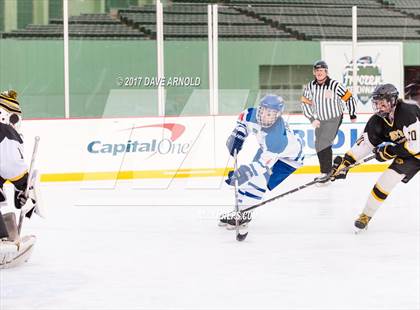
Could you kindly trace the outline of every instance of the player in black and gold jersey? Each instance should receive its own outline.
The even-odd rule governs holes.
[[[420,109],[418,105],[405,102],[398,98],[399,93],[393,84],[385,84],[377,86],[372,95],[372,102],[375,113],[368,121],[362,135],[357,142],[343,157],[337,156],[334,161],[332,179],[336,179],[345,178],[347,173],[340,170],[367,156],[373,151],[377,160],[382,162],[390,160],[394,160],[391,164],[379,178],[372,190],[365,206],[363,212],[355,222],[355,226],[360,229],[366,228],[369,222],[375,213],[396,185],[400,182],[406,183],[417,174],[420,168]]]
[[[7,181],[13,184],[14,190],[14,206],[19,209],[23,208],[29,199],[26,216],[30,218],[33,212],[37,212],[38,205],[35,195],[37,176],[35,172],[29,177],[27,164],[25,163],[23,147],[24,143],[21,136],[17,130],[17,126],[20,121],[21,110],[17,101],[17,93],[13,91],[0,92],[0,207],[7,206],[7,197],[3,190],[3,185]],[[32,251],[36,239],[33,235],[25,236],[20,236],[14,212],[7,213],[3,215],[0,209],[0,269],[17,266],[26,261],[29,257]]]
[[[24,143],[21,136],[17,131],[16,126],[20,119],[21,110],[17,98],[17,91],[9,90],[0,93],[0,188],[1,190],[6,180],[8,180],[14,184],[18,194],[22,195],[23,192],[26,188],[28,174],[27,171],[28,167],[24,160],[23,155],[24,154],[23,147]],[[0,192],[0,204],[4,197],[3,198]],[[0,232],[0,239],[2,236]]]

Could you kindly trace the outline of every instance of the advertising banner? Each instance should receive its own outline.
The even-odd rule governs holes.
[[[211,176],[224,174],[226,169],[232,166],[231,159],[225,145],[227,139],[236,123],[236,116],[210,116],[206,117],[191,117],[96,119],[45,120],[23,121],[22,128],[26,144],[26,159],[30,157],[34,135],[41,136],[37,166],[43,174],[50,175],[45,180],[57,181],[62,180],[160,178],[199,176]],[[305,145],[305,165],[302,169],[306,172],[317,172],[318,162],[314,146],[315,142],[314,130],[307,119],[301,115],[284,115],[285,120],[289,122],[291,129],[301,136]],[[334,154],[343,154],[352,146],[363,131],[366,121],[371,115],[361,115],[357,123],[350,123],[347,114],[335,140],[333,147]],[[249,163],[253,158],[258,147],[255,137],[250,134],[239,157],[240,163]]]
[[[321,43],[321,53],[322,57],[328,64],[330,77],[341,82],[354,93],[357,93],[358,105],[358,112],[372,112],[370,97],[372,92],[377,85],[387,83],[394,84],[401,94],[403,93],[403,74],[404,70],[403,65],[403,47],[402,42],[361,42],[357,44],[357,90],[353,91],[353,83],[352,42],[342,42],[326,41]]]

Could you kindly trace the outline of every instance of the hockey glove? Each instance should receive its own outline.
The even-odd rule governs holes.
[[[384,162],[388,160],[390,160],[396,157],[395,153],[394,155],[390,146],[391,145],[385,145],[387,146],[375,147],[373,150],[376,160],[381,161],[379,162]]]
[[[346,153],[344,157],[344,158],[340,156],[336,156],[334,160],[331,175],[331,181],[335,181],[337,179],[345,179],[349,170],[350,169],[345,169],[356,162],[356,160],[352,157]]]
[[[27,198],[24,191],[16,190],[15,190],[14,194],[14,198],[15,206],[17,209],[21,209],[25,204],[27,200]]]
[[[25,191],[15,190],[15,195],[14,199],[15,203],[15,207],[18,209],[22,209],[22,207],[26,204],[28,199],[25,195]],[[32,203],[33,206],[27,211],[25,216],[28,218],[30,218],[35,210],[36,207],[35,202],[32,198],[31,201],[28,203]]]
[[[228,177],[225,181],[227,184],[233,186],[236,179],[238,181],[238,185],[240,186],[246,182],[254,176],[254,174],[251,169],[250,166],[246,165],[241,165],[235,173],[233,170],[228,173]]]
[[[236,149],[236,153],[238,154],[240,150],[241,150],[245,139],[245,135],[244,132],[240,131],[237,129],[235,129],[229,137],[226,143],[226,145],[231,156],[235,156],[234,155]]]

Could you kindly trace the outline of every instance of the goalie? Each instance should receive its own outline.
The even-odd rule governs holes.
[[[30,218],[34,211],[37,212],[36,194],[35,193],[37,176],[36,172],[32,174],[31,180],[28,180],[28,176],[27,166],[24,160],[23,153],[23,140],[15,128],[15,126],[21,118],[16,113],[20,112],[19,104],[16,100],[16,92],[13,92],[14,96],[9,97],[10,91],[1,93],[0,100],[0,207],[7,205],[7,201],[3,186],[6,181],[12,182],[14,189],[14,204],[17,209],[25,208],[26,212],[26,217]],[[28,260],[33,248],[35,241],[35,236],[28,236],[20,237],[14,212],[8,213],[3,215],[0,209],[0,268],[6,268],[16,266]]]
[[[331,179],[342,179],[346,177],[347,171],[340,170],[351,165],[368,155],[373,151],[377,160],[381,162],[393,160],[391,164],[381,175],[371,191],[363,211],[355,222],[355,226],[359,229],[365,229],[373,216],[383,203],[396,185],[400,182],[406,183],[416,175],[420,168],[420,108],[415,104],[408,103],[398,98],[399,93],[393,84],[385,84],[377,86],[372,95],[372,102],[375,114],[369,119],[362,135],[351,149],[347,151],[343,158],[338,155],[335,159]],[[383,145],[384,141],[388,144]]]

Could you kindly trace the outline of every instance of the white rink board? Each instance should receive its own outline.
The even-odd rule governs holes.
[[[209,169],[218,168],[224,168],[228,165],[229,157],[225,144],[227,138],[235,125],[236,116],[218,116],[216,117],[187,117],[145,118],[46,120],[25,120],[21,127],[26,143],[26,157],[30,156],[34,136],[39,135],[41,139],[37,164],[42,173],[63,173],[144,170],[186,169],[203,168]],[[346,115],[338,133],[333,150],[335,154],[342,154],[349,149],[363,130],[366,121],[370,115],[361,115],[356,124],[350,123]],[[307,119],[300,115],[284,115],[292,129],[298,131],[305,141],[306,165],[318,165],[314,148],[314,130],[310,125]],[[250,137],[247,141],[243,150],[240,154],[240,161],[247,162],[254,156],[257,145],[254,137]]]

